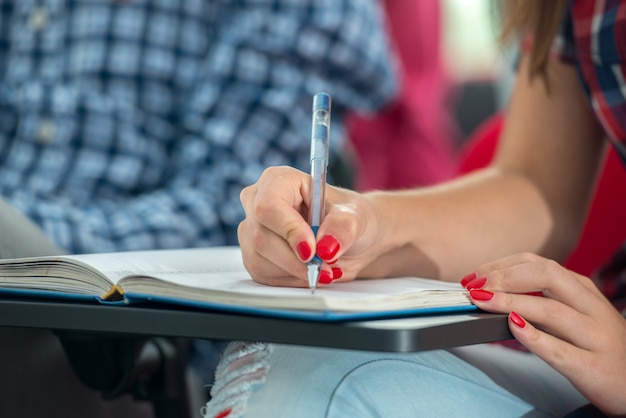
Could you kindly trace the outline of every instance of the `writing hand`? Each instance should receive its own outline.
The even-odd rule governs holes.
[[[307,213],[311,182],[310,175],[289,167],[272,167],[265,170],[257,182],[241,191],[241,200],[246,216],[239,226],[238,235],[245,265],[255,281],[265,284],[279,286],[308,287],[305,263],[313,257],[315,249],[324,262],[320,283],[328,285],[333,279],[352,280],[363,269],[368,260],[373,260],[374,244],[377,240],[379,222],[374,205],[367,197],[348,190],[327,186],[324,220],[318,232],[317,242],[307,221]]]

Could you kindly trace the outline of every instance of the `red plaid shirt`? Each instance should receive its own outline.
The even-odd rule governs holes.
[[[557,58],[574,64],[578,70],[582,84],[597,117],[609,138],[621,156],[622,160],[626,163],[626,0],[573,0],[569,3],[566,17],[561,31],[557,37],[552,51]],[[622,309],[626,306],[626,236],[625,241],[608,265],[596,272],[594,279],[602,291]],[[614,191],[624,193],[625,189]]]
[[[570,2],[563,27],[554,44],[553,52],[558,58],[575,64],[579,72],[583,86],[589,98],[592,107],[610,139],[617,145],[622,157],[626,157],[626,0],[574,0]]]

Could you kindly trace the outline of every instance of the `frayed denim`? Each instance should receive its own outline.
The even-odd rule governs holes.
[[[540,417],[561,416],[586,402],[583,397],[562,377],[534,355],[494,345],[484,345],[460,348],[450,351],[440,350],[418,353],[387,353],[292,346],[270,344],[233,342],[226,350],[217,371],[211,400],[203,410],[204,417],[234,418],[245,417],[263,418],[296,417],[300,418],[345,417],[487,417]],[[480,368],[486,364],[488,370],[484,373]]]

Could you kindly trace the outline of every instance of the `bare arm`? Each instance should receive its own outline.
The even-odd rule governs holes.
[[[550,94],[546,92],[543,82],[539,78],[530,82],[526,76],[526,60],[523,59],[506,118],[506,124],[498,153],[491,167],[437,187],[396,195],[385,193],[371,195],[391,225],[385,225],[382,232],[388,256],[370,266],[373,275],[407,273],[399,267],[408,266],[414,270],[409,272],[435,276],[448,280],[457,280],[479,263],[520,251],[538,252],[548,257],[561,259],[571,250],[582,227],[604,148],[601,131],[586,100],[573,66],[552,61],[549,66]],[[384,270],[395,266],[395,271]]]
[[[332,187],[327,188],[326,216],[319,230],[317,240],[335,240],[335,250],[324,258],[326,271],[341,269],[343,281],[357,277],[381,277],[410,274],[456,281],[482,263],[518,252],[537,252],[556,259],[564,257],[573,246],[582,226],[605,147],[600,129],[587,102],[573,67],[556,62],[549,63],[550,95],[539,78],[531,83],[525,76],[527,60],[523,59],[507,117],[501,146],[493,164],[488,168],[437,186],[402,192],[375,192],[363,195]],[[313,256],[317,241],[306,222],[310,176],[284,166],[267,170],[256,184],[244,190],[241,196],[247,219],[239,226],[239,237],[246,265],[256,281],[275,285],[306,286],[304,262]]]

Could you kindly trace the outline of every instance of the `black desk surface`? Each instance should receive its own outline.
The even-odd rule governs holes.
[[[478,313],[411,318],[334,323],[330,322],[315,322],[202,311],[167,307],[115,306],[33,300],[0,299],[0,326],[50,329],[56,331],[75,331],[105,335],[188,337],[206,339],[257,341],[375,351],[411,352],[511,339],[506,315]]]

